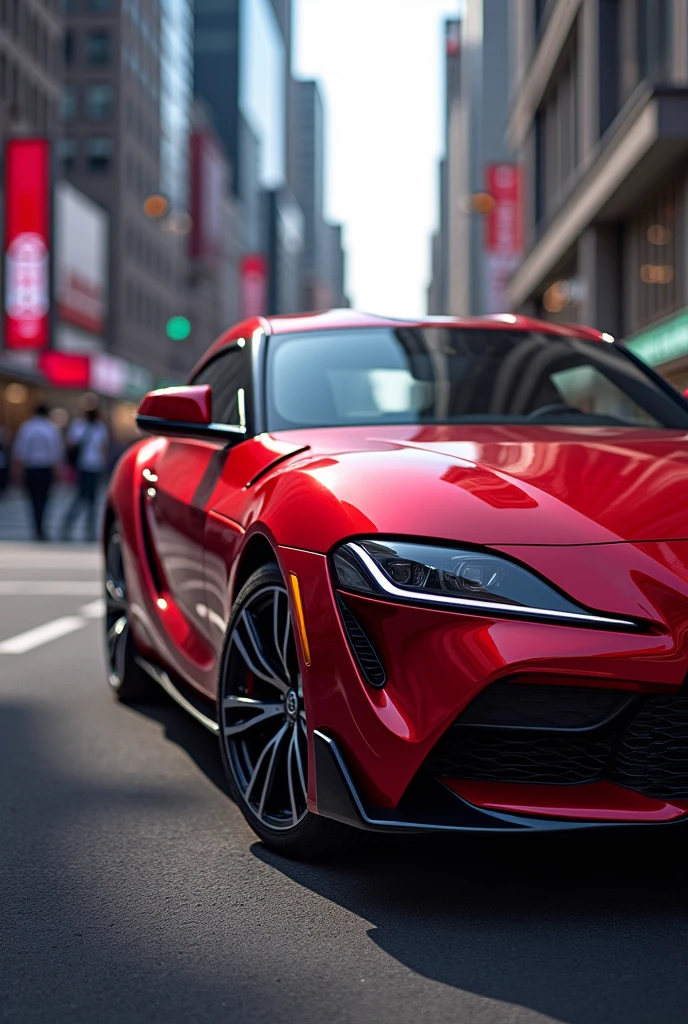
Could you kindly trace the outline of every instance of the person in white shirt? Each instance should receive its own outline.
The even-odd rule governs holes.
[[[50,419],[48,406],[42,403],[36,408],[34,416],[22,424],[17,433],[12,453],[13,462],[23,470],[23,478],[32,508],[36,540],[42,541],[46,540],[43,524],[45,512],[57,470],[64,459],[64,446],[61,434],[58,428]]]
[[[7,431],[4,427],[0,426],[0,499],[7,488],[9,481],[9,435]]]
[[[96,502],[99,483],[108,464],[109,444],[109,436],[107,428],[100,418],[98,409],[94,408],[87,411],[84,419],[77,419],[71,425],[67,433],[67,443],[70,459],[77,471],[76,494],[65,519],[62,537],[63,541],[70,539],[72,529],[82,509],[86,511],[87,540],[96,541]]]

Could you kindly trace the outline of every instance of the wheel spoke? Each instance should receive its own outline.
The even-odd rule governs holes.
[[[121,583],[117,583],[113,577],[110,575],[106,581],[105,588],[106,591],[105,598],[108,607],[115,610],[126,607],[126,598],[124,589]]]
[[[283,703],[263,702],[240,696],[228,696],[223,701],[223,708],[229,710],[244,711],[252,713],[253,717],[224,726],[224,732],[226,736],[235,736],[250,729],[259,724],[263,724],[267,720],[280,715],[284,715],[284,707]]]
[[[307,801],[307,789],[298,736],[298,730],[296,726],[294,729],[294,750],[298,773],[304,800]]]
[[[249,801],[254,786],[256,782],[261,768],[265,759],[276,744],[281,740],[282,736],[286,733],[288,727],[286,723],[272,739],[268,742],[261,753],[255,766],[244,795],[246,800]]]
[[[265,657],[252,619],[248,610],[244,610],[240,616],[233,637],[235,643],[246,663],[255,675],[274,686],[285,695],[289,687],[288,682],[280,678]],[[248,649],[240,634],[238,626],[243,624],[249,643]]]
[[[287,597],[281,589],[275,587],[274,591],[273,610],[273,638],[275,649],[281,662],[285,674],[285,678],[289,679],[289,671],[287,659],[287,650],[290,631],[290,617]],[[285,599],[286,608],[283,627],[279,623],[281,599],[283,596]]]
[[[298,819],[295,794],[294,791],[292,765],[293,755],[297,741],[297,730],[293,727],[287,757],[287,776],[289,796],[292,814],[293,823],[296,824]]]
[[[120,616],[114,623],[107,632],[107,641],[108,649],[112,657],[113,657],[121,637],[127,627],[127,621],[126,616]]]
[[[307,814],[306,716],[303,699],[303,688],[292,646],[294,641],[288,594],[284,585],[271,581],[256,590],[236,611],[228,639],[221,679],[221,734],[230,767],[246,810],[268,828],[278,831],[295,829]]]
[[[259,816],[262,817],[264,813],[265,804],[268,796],[271,790],[275,774],[275,767],[277,755],[282,738],[286,735],[286,725],[280,732],[279,737],[273,747],[262,790],[258,811]]]

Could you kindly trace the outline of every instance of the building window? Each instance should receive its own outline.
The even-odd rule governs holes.
[[[628,225],[628,242],[627,251],[630,257],[628,271],[628,333],[632,333],[649,324],[677,310],[682,304],[680,285],[680,269],[677,265],[678,185],[673,182],[662,188]]]
[[[57,140],[57,152],[60,165],[64,173],[70,173],[74,168],[76,163],[77,153],[77,143],[75,139],[67,137],[63,137]]]
[[[111,85],[107,84],[94,84],[86,87],[85,94],[85,106],[87,117],[92,121],[103,121],[107,120],[112,116],[113,100],[113,91]]]
[[[621,38],[620,11],[621,6],[617,0],[598,0],[598,71],[599,135],[602,136],[616,116],[620,108],[620,91],[621,81],[620,58],[620,42]]]
[[[575,45],[571,45],[560,71],[536,117],[536,222],[541,222],[551,216],[560,206],[578,164],[578,66]]]
[[[74,62],[76,55],[76,44],[75,33],[71,30],[67,30],[64,35],[64,58],[65,64],[69,66]]]
[[[78,109],[78,92],[77,88],[74,84],[68,83],[63,86],[61,97],[61,120],[64,122],[71,122],[77,117]]]
[[[89,32],[86,41],[86,60],[92,65],[105,65],[109,63],[111,58],[111,33],[107,30],[97,29]]]
[[[638,22],[637,29],[639,78],[654,81],[669,82],[672,78],[672,0],[637,0],[637,10]]]
[[[535,24],[535,34],[537,38],[543,33],[549,19],[554,3],[550,0],[534,0],[533,9]]]
[[[90,170],[101,172],[109,169],[111,165],[113,153],[113,141],[111,137],[103,136],[89,138],[86,143],[86,152],[87,164]]]

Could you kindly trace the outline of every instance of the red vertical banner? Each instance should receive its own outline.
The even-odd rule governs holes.
[[[265,257],[258,254],[248,254],[241,259],[240,282],[241,291],[240,296],[242,319],[266,314],[267,300],[268,269]]]
[[[506,293],[507,283],[519,264],[523,246],[522,209],[522,170],[516,163],[486,165],[486,190],[494,199],[494,206],[486,221],[485,247],[486,251],[486,300],[488,313],[506,312]]]
[[[51,215],[50,146],[48,140],[41,138],[17,138],[8,140],[5,150],[5,234],[4,241],[5,275],[4,281],[5,329],[5,346],[10,349],[42,349],[49,344]]]

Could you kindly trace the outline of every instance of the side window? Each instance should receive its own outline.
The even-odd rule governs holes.
[[[249,346],[243,349],[233,346],[215,358],[197,374],[191,383],[197,385],[210,385],[212,389],[213,420],[218,423],[233,425],[240,425],[242,420],[250,422],[251,398],[251,360]]]

